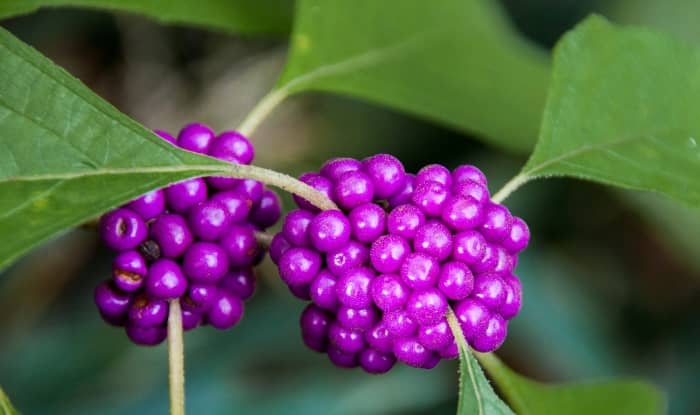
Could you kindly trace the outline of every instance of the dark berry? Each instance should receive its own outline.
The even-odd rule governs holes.
[[[374,374],[380,374],[388,372],[394,366],[396,359],[393,354],[383,353],[371,348],[367,348],[359,354],[359,364],[367,373]]]
[[[218,298],[216,298],[206,315],[206,319],[209,324],[215,328],[220,330],[224,330],[234,326],[239,322],[243,314],[243,304],[242,300],[234,295],[223,290],[218,290]]]
[[[225,275],[219,283],[219,286],[223,289],[227,290],[245,301],[251,297],[254,293],[256,288],[256,281],[254,269],[250,267],[243,268],[233,268]]]
[[[292,246],[284,237],[282,233],[275,234],[270,243],[269,250],[270,257],[273,262],[277,265],[279,264],[279,260],[286,250],[292,247]]]
[[[327,354],[330,360],[336,367],[345,368],[353,368],[358,366],[357,354],[353,353],[347,353],[339,349],[338,347],[332,345],[328,347]]]
[[[281,216],[281,206],[279,197],[273,190],[265,189],[259,202],[259,203],[254,206],[249,218],[253,224],[262,229],[267,228],[275,224]]]
[[[133,343],[145,346],[154,346],[163,342],[167,336],[167,330],[163,327],[141,327],[129,325],[126,328],[126,334]]]
[[[254,231],[252,227],[248,225],[233,224],[229,227],[224,236],[219,240],[219,245],[228,255],[230,267],[239,267],[248,266],[252,264],[258,251],[258,246]]]

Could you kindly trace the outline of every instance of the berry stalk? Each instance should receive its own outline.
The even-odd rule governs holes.
[[[500,203],[504,201],[508,196],[533,178],[522,173],[519,173],[508,181],[502,188],[491,197],[491,200],[495,203]]]
[[[168,322],[168,335],[167,339],[168,345],[169,367],[170,415],[185,415],[184,370],[184,360],[183,331],[181,309],[178,298],[170,301],[170,308]]]

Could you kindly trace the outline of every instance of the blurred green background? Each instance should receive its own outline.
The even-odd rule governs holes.
[[[530,248],[522,255],[517,272],[524,284],[524,307],[499,355],[518,371],[533,378],[550,381],[579,380],[612,376],[640,376],[650,379],[668,394],[671,414],[700,413],[700,283],[700,214],[654,195],[627,192],[583,182],[559,179],[530,183],[505,203],[529,222],[533,236]],[[41,247],[0,275],[0,383],[22,414],[82,414],[167,413],[167,349],[133,347],[122,332],[102,324],[92,304],[92,288],[109,274],[111,254],[99,245],[95,231],[81,227]],[[235,128],[255,102],[273,85],[283,65],[287,40],[284,36],[252,37],[224,35],[191,28],[162,26],[138,16],[74,10],[50,10],[2,22],[3,26],[57,62],[122,111],[151,128],[176,130],[194,119],[209,123],[217,130]],[[306,350],[301,344],[296,321],[303,305],[288,294],[268,260],[259,269],[257,295],[246,304],[246,316],[237,328],[222,333],[206,327],[186,334],[187,410],[196,414],[453,414],[457,387],[456,362],[444,362],[430,372],[400,367],[381,377],[336,369],[322,356]],[[286,101],[252,138],[257,149],[256,164],[294,174],[317,169],[325,159],[340,155],[359,157],[387,151],[400,157],[412,172],[433,161],[452,167],[468,162],[484,168],[493,193],[522,166],[526,158],[490,148],[477,139],[370,104],[329,95],[306,94]],[[694,42],[700,41],[700,28],[695,20],[700,8],[693,0],[644,1],[504,0],[503,5],[520,32],[545,48],[550,48],[561,34],[593,10],[615,21],[653,26]]]

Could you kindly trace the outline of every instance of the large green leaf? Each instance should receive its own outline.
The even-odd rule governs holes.
[[[471,351],[465,339],[454,313],[450,310],[448,313],[448,322],[459,347],[460,367],[459,398],[457,415],[514,415],[510,409],[495,393],[489,383]]]
[[[138,13],[165,23],[190,24],[229,32],[246,33],[287,33],[291,24],[294,0],[200,0],[195,2],[187,0],[1,0],[0,5],[0,19],[17,15],[29,13],[43,7],[84,7]]]
[[[18,413],[12,405],[9,400],[9,399],[0,387],[0,415],[18,415]]]
[[[443,0],[431,3],[420,0],[362,0],[358,1],[332,0],[299,0],[297,7],[288,63],[278,85],[280,95],[309,90],[334,92],[369,100],[447,124],[456,128],[484,135],[490,142],[512,150],[530,151],[536,139],[549,76],[548,58],[544,52],[527,43],[515,33],[495,1],[483,0]]]
[[[71,76],[5,30],[0,29],[0,141],[0,232],[3,236],[0,246],[0,268],[42,240],[149,190],[184,178],[202,175],[215,170],[223,171],[228,167],[221,162],[177,149],[120,113]]]
[[[550,385],[540,383],[526,378],[512,371],[493,354],[480,354],[479,359],[503,394],[519,415],[557,414],[562,415],[586,415],[590,414],[603,415],[658,415],[665,411],[665,403],[662,394],[650,384],[640,381],[613,381]]]
[[[521,178],[563,175],[583,178],[634,189],[657,191],[696,206],[700,205],[700,91],[700,51],[665,35],[647,29],[617,27],[594,15],[564,37],[556,48],[551,86],[539,141],[533,154],[523,170]]]

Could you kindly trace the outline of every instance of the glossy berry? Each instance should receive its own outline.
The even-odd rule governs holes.
[[[219,289],[213,285],[198,283],[193,283],[188,288],[187,293],[182,300],[182,308],[200,313],[204,313],[208,311],[214,303],[219,298]]]
[[[458,303],[454,309],[455,316],[456,316],[464,333],[466,339],[471,342],[484,331],[487,324],[491,316],[491,313],[485,305],[478,300],[469,298]]]
[[[163,327],[141,327],[129,325],[126,328],[126,333],[129,339],[135,344],[145,346],[154,346],[163,342],[167,336],[167,330]]]
[[[358,357],[356,353],[347,353],[335,346],[332,345],[328,347],[327,352],[329,359],[336,367],[345,368],[353,368],[358,366]]]
[[[431,361],[431,354],[433,353],[423,346],[419,341],[414,338],[400,338],[395,340],[393,351],[398,360],[412,367],[419,368],[424,368],[428,366]]]
[[[328,161],[321,167],[320,172],[321,175],[329,179],[334,181],[340,178],[340,176],[347,172],[354,171],[358,171],[362,168],[362,164],[360,161],[350,158],[336,158]]]
[[[417,339],[425,347],[430,350],[437,351],[443,350],[455,341],[454,337],[446,320],[442,319],[438,323],[430,325],[423,325],[419,327]]]
[[[458,261],[453,261],[442,264],[437,286],[447,299],[457,301],[467,298],[472,292],[474,285],[474,277],[468,266],[462,262]]]
[[[436,288],[427,288],[423,290],[417,290],[412,293],[408,299],[405,306],[406,311],[413,321],[420,325],[430,325],[435,324],[444,318],[448,305],[447,301],[443,294]]]
[[[465,231],[455,234],[453,238],[453,252],[452,257],[456,260],[463,262],[465,264],[470,265],[478,263],[483,259],[486,250],[487,244],[483,236],[477,231],[472,230],[468,231]]]
[[[372,181],[374,189],[375,197],[381,199],[385,199],[390,197],[402,189],[405,178],[405,171],[401,162],[393,156],[386,154],[378,154],[368,158],[363,161],[363,170],[369,176]]]
[[[341,208],[348,210],[365,203],[371,202],[374,197],[374,185],[371,179],[367,174],[360,171],[350,171],[341,175],[335,182],[333,190],[334,199]]]
[[[132,250],[130,251],[124,251],[118,254],[113,261],[112,266],[112,273],[114,286],[123,292],[134,292],[139,290],[143,285],[143,280],[147,273],[147,265],[145,260],[141,254],[136,251]]]
[[[333,190],[333,182],[330,178],[325,177],[318,173],[312,172],[303,173],[299,178],[300,181],[307,184],[322,193],[328,198],[332,198]],[[313,212],[317,212],[319,209],[303,198],[295,194],[293,198],[298,207]]]
[[[370,250],[370,261],[372,265],[378,272],[385,273],[393,273],[398,272],[405,260],[409,255],[411,251],[410,247],[407,241],[398,235],[383,235],[374,242]]]
[[[183,329],[185,331],[189,331],[201,325],[203,318],[201,314],[197,312],[189,310],[181,309],[181,314]]]
[[[513,219],[507,208],[501,205],[492,203],[485,206],[484,222],[481,226],[480,230],[487,241],[494,242],[499,242],[510,234]]]
[[[227,131],[222,133],[214,139],[208,151],[208,155],[215,158],[235,164],[250,164],[254,157],[254,149],[250,142],[238,132],[232,131]],[[217,177],[207,177],[208,184],[217,189],[230,189],[240,183],[240,179],[228,177]]]
[[[440,217],[443,207],[449,196],[449,188],[438,182],[430,180],[417,184],[412,196],[412,202],[428,217]]]
[[[407,256],[400,268],[400,275],[404,283],[412,289],[422,289],[430,287],[436,283],[439,276],[440,269],[438,261],[430,255],[423,253],[412,253]]]
[[[447,201],[443,207],[442,216],[441,214],[442,221],[454,231],[462,231],[475,228],[482,224],[485,218],[482,204],[471,196],[452,196]]]
[[[372,328],[364,332],[365,342],[372,348],[383,353],[392,353],[393,349],[393,335],[389,331],[383,321],[381,321]]]
[[[351,240],[346,246],[334,251],[327,253],[326,258],[326,263],[329,270],[335,275],[339,277],[346,273],[349,270],[368,264],[370,255],[369,249],[364,245]]]
[[[371,374],[380,374],[388,372],[394,366],[396,359],[393,354],[383,353],[371,348],[367,348],[359,354],[359,363],[363,370]]]
[[[153,299],[149,298],[145,295],[140,295],[134,299],[130,306],[128,314],[129,324],[134,326],[143,327],[154,327],[162,325],[166,320],[168,316],[168,304],[166,301],[159,299]]]
[[[270,243],[269,250],[270,257],[273,262],[277,265],[279,264],[279,260],[282,255],[288,249],[292,247],[292,246],[285,238],[282,233],[275,234]]]
[[[415,182],[417,186],[425,182],[430,181],[436,182],[440,183],[447,188],[451,188],[452,184],[452,175],[449,169],[439,164],[431,164],[420,169],[416,175],[416,179]]]
[[[137,214],[129,209],[124,208],[120,208],[106,214],[101,218],[99,230],[101,238],[109,248],[119,251],[130,250],[135,248],[146,239],[147,233],[147,227],[143,219]]]
[[[418,327],[417,323],[413,320],[405,310],[401,309],[385,313],[382,322],[388,331],[395,339],[397,338],[413,336],[416,332]]]
[[[182,181],[168,186],[165,190],[165,194],[168,208],[177,213],[186,213],[190,207],[207,199],[208,193],[206,182],[201,178],[195,178]]]
[[[490,197],[488,189],[480,183],[470,180],[465,180],[453,184],[452,192],[454,197],[470,197],[477,201],[481,205],[488,203]]]
[[[507,322],[498,314],[493,314],[488,320],[480,333],[473,340],[471,344],[476,351],[484,353],[492,351],[500,347],[505,340],[507,333]]]
[[[382,274],[375,278],[371,283],[371,293],[374,304],[385,312],[401,309],[407,300],[410,293],[408,287],[403,283],[398,275],[394,274]]]
[[[373,307],[361,308],[353,308],[345,306],[341,306],[337,311],[337,320],[339,324],[346,328],[359,330],[363,331],[372,328],[378,319],[378,312]]]
[[[187,286],[187,281],[179,265],[174,261],[170,259],[160,259],[153,263],[150,267],[146,278],[145,285],[146,292],[152,297],[162,299],[172,299],[180,297],[186,292]]]
[[[259,203],[263,195],[264,187],[262,183],[258,181],[250,179],[242,179],[237,181],[237,183],[233,189],[235,191],[243,195],[244,195],[246,202],[251,208]]]
[[[175,258],[179,257],[183,254],[193,241],[193,237],[185,220],[182,216],[174,214],[164,214],[159,217],[151,224],[149,237],[156,243],[161,257]]]
[[[420,226],[416,231],[416,234],[413,240],[413,248],[414,252],[421,252],[431,256],[439,261],[443,261],[449,257],[452,252],[452,236],[450,231],[445,225],[438,221],[430,221]]]
[[[223,278],[229,268],[229,258],[226,252],[217,244],[210,242],[194,242],[187,250],[184,255],[181,268],[190,281],[211,284],[215,284]]]
[[[327,270],[323,269],[314,278],[309,287],[309,294],[313,302],[319,307],[328,310],[334,310],[338,307],[339,303],[336,292],[336,281],[337,277]]]
[[[178,135],[177,142],[178,146],[186,150],[203,154],[207,154],[215,135],[211,129],[205,125],[200,123],[193,123],[185,126]]]
[[[350,221],[343,213],[337,210],[326,210],[315,216],[308,225],[308,236],[314,248],[321,252],[327,252],[336,250],[346,245],[350,239],[351,229]]]
[[[281,206],[279,196],[274,192],[268,189],[265,189],[262,194],[261,198],[259,202],[250,213],[250,221],[259,228],[266,228],[275,225],[281,216]]]
[[[230,223],[240,223],[246,220],[251,212],[252,208],[252,203],[247,203],[247,196],[239,191],[233,190],[219,192],[208,200],[212,202],[217,202],[223,205],[227,212]]]
[[[297,285],[310,284],[321,268],[322,262],[321,256],[315,251],[304,248],[290,248],[282,255],[279,261],[279,270],[281,278],[289,285]]]
[[[143,195],[127,204],[126,207],[136,213],[145,221],[151,220],[164,212],[165,208],[166,200],[164,191],[161,189],[156,189]]]
[[[312,304],[306,307],[303,311],[300,318],[300,323],[302,334],[305,338],[325,339],[328,335],[329,327],[332,322],[331,316],[323,310]]]
[[[223,290],[219,290],[218,297],[211,306],[206,315],[206,321],[215,328],[220,330],[224,330],[234,326],[239,322],[243,314],[243,304],[242,300],[234,295]]]
[[[394,208],[401,205],[411,203],[412,196],[414,189],[415,179],[415,175],[411,174],[406,174],[405,177],[404,182],[399,191],[392,196],[388,199],[388,204],[390,208]]]
[[[256,287],[256,281],[254,269],[250,267],[245,267],[243,268],[233,268],[229,270],[219,282],[219,287],[232,293],[243,300],[247,300],[254,294]]]
[[[219,239],[227,229],[230,219],[227,208],[221,203],[212,200],[208,200],[192,206],[189,210],[187,218],[189,227],[196,238],[207,241],[213,241]]]
[[[116,325],[122,325],[128,311],[131,300],[131,296],[127,293],[122,292],[116,289],[109,281],[105,281],[96,287],[94,294],[94,301],[101,315],[108,323]]]
[[[360,267],[349,270],[337,280],[336,287],[336,293],[340,303],[349,307],[356,308],[364,308],[369,307],[372,303],[370,289],[370,285],[376,274],[370,268],[364,267]]]
[[[522,304],[522,287],[520,282],[514,275],[508,275],[503,278],[505,285],[506,296],[503,304],[499,307],[498,312],[504,319],[509,320],[516,316],[520,311]]]
[[[350,211],[348,216],[352,232],[353,239],[361,243],[370,244],[379,237],[384,234],[386,227],[386,212],[380,207],[373,203],[366,203],[356,207]]]
[[[488,185],[486,177],[482,171],[476,167],[471,165],[463,165],[454,169],[452,174],[453,182],[458,183],[466,180],[477,182],[485,187],[489,186]]]
[[[330,344],[334,346],[344,353],[356,353],[361,351],[365,345],[363,335],[361,331],[344,327],[336,322],[329,325],[328,333]]]
[[[501,245],[511,253],[518,253],[526,248],[530,239],[530,234],[528,226],[521,218],[513,217],[512,223],[510,231],[501,242]]]
[[[405,204],[396,207],[389,213],[387,220],[387,227],[389,233],[400,236],[409,241],[412,241],[419,227],[425,223],[425,216],[419,208],[411,204]]]
[[[313,213],[299,208],[288,213],[284,221],[282,229],[282,233],[286,240],[293,245],[299,247],[311,247],[311,240],[309,236],[309,226],[311,222],[315,217]]]
[[[223,237],[219,240],[219,246],[227,253],[230,266],[235,267],[239,267],[248,266],[252,264],[257,253],[258,246],[252,226],[235,224],[230,226]]]

